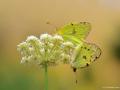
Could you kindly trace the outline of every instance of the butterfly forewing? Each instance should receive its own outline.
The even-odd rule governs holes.
[[[78,23],[72,23],[68,24],[61,28],[57,30],[57,33],[63,36],[64,38],[65,36],[65,40],[67,36],[67,39],[73,38],[76,38],[77,40],[81,40],[85,39],[88,35],[91,29],[91,27],[90,23],[86,22],[82,22]],[[71,41],[75,41],[72,39],[71,39]]]

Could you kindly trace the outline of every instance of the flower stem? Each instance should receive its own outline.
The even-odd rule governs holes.
[[[45,66],[45,90],[48,90],[48,67],[46,63]]]

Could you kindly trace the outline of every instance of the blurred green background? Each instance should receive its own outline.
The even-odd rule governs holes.
[[[89,67],[84,69],[80,69],[77,73],[78,84],[75,83],[75,79],[74,74],[71,69],[69,65],[60,65],[56,67],[49,67],[49,90],[107,90],[103,87],[120,87],[120,30],[120,16],[120,0],[0,0],[0,90],[44,90],[44,70],[37,66],[31,65],[24,65],[20,64],[20,55],[16,48],[17,44],[26,39],[27,35],[35,35],[39,37],[40,34],[46,32],[52,33],[56,27],[58,28],[67,23],[73,21],[81,22],[84,21],[90,22],[92,25],[92,30],[87,39],[87,41],[97,43],[101,47],[102,51],[102,55],[98,61],[93,64]],[[46,22],[50,21],[54,25],[47,25]]]

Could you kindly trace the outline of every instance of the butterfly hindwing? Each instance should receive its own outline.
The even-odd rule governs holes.
[[[86,22],[82,22],[78,23],[70,23],[57,30],[57,33],[63,36],[64,39],[69,40],[73,42],[79,42],[81,40],[85,39],[88,35],[91,29],[91,27],[90,23]]]
[[[99,58],[101,54],[101,50],[97,45],[90,43],[83,42],[85,43],[81,46],[79,51],[76,55],[72,63],[73,67],[76,68],[83,68],[88,66],[93,62],[97,60],[97,58]]]

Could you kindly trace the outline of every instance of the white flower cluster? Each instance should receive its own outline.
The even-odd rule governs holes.
[[[73,43],[69,42],[65,42],[62,37],[63,36],[57,35],[52,36],[48,34],[42,34],[41,36],[40,34],[40,39],[34,36],[29,36],[26,41],[19,44],[17,49],[21,52],[21,54],[22,58],[21,63],[32,62],[33,64],[33,62],[39,65],[44,66],[45,64],[50,65],[55,65],[61,62],[61,61],[65,63],[69,63],[71,59],[72,54],[75,46],[74,45]]]

